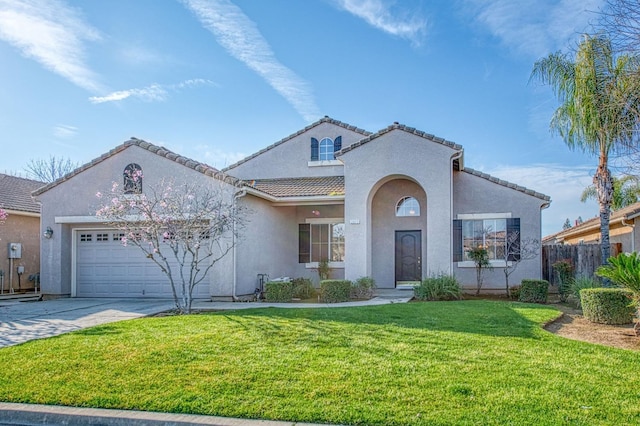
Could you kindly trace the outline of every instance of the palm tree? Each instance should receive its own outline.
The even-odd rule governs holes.
[[[605,264],[610,255],[609,230],[609,221],[613,192],[613,181],[608,165],[609,154],[622,152],[636,142],[635,133],[639,128],[640,96],[640,61],[638,57],[625,55],[614,58],[610,41],[604,36],[596,36],[584,35],[573,60],[568,55],[558,52],[536,61],[530,78],[552,86],[560,103],[551,121],[551,129],[558,132],[570,149],[578,149],[598,156],[598,166],[593,178],[593,182],[597,192],[601,229],[602,260]]]
[[[626,175],[619,178],[614,176],[612,179],[613,190],[612,194],[611,207],[613,211],[623,208],[638,202],[640,199],[640,181],[637,176]],[[590,185],[585,188],[581,195],[581,201],[585,202],[590,199],[597,200],[597,190],[594,185]]]

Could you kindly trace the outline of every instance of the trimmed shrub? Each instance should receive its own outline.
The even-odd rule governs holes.
[[[296,278],[292,280],[293,291],[292,298],[307,299],[311,298],[316,294],[316,290],[313,285],[311,280],[307,278]]]
[[[530,303],[546,303],[548,294],[549,282],[545,280],[524,279],[521,283],[520,288],[520,292],[518,300],[521,302]]]
[[[373,297],[376,286],[374,278],[369,277],[359,277],[353,284],[351,288],[351,292],[350,297],[356,299],[370,299]]]
[[[581,302],[583,310],[583,314],[585,318],[592,322],[606,324],[627,324],[632,322],[635,309],[632,302],[632,292],[628,290],[619,288],[593,288],[589,289],[583,289],[580,293]]]
[[[283,302],[291,302],[293,295],[293,282],[277,281],[275,282],[271,281],[264,284],[265,294],[265,302],[274,302],[278,303]]]
[[[581,290],[588,288],[602,288],[601,283],[597,279],[589,277],[579,277],[572,281],[570,300],[579,308],[581,307],[580,294]]]
[[[320,302],[327,303],[331,303],[344,302],[349,300],[351,289],[351,281],[347,280],[324,280],[320,282]]]
[[[427,278],[423,279],[419,285],[414,287],[414,295],[417,300],[439,301],[442,300],[458,300],[462,298],[462,290],[454,275],[441,274],[434,274]]]

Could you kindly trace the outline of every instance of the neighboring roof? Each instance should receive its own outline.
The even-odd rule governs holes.
[[[547,242],[562,241],[567,238],[578,235],[588,233],[595,230],[599,233],[600,231],[600,217],[595,217],[580,224],[553,234],[543,237],[542,242]],[[639,202],[617,210],[612,212],[609,221],[610,225],[615,223],[622,222],[626,220],[630,220],[636,217],[640,216],[640,202]]]
[[[240,184],[240,180],[231,176],[227,175],[215,168],[203,163],[188,158],[175,153],[163,147],[152,144],[143,140],[134,137],[92,161],[83,165],[61,178],[43,187],[36,190],[32,194],[37,196],[53,188],[105,160],[115,155],[131,146],[136,146],[168,159],[211,177],[236,185]]]
[[[249,180],[245,181],[245,185],[275,197],[299,197],[344,195],[344,176],[331,176],[329,177],[316,177],[294,178],[271,179]]]
[[[329,123],[366,136],[370,135],[372,133],[348,124],[331,118],[326,116],[319,120],[292,134],[259,151],[227,167],[221,170],[226,172],[274,148],[324,123]]]
[[[40,205],[32,198],[31,193],[46,184],[43,182],[4,174],[0,174],[0,207],[7,210],[19,211],[33,213],[40,213]]]
[[[369,134],[368,136],[361,140],[343,148],[335,154],[337,157],[372,141],[393,130],[401,130],[418,136],[423,138],[449,147],[455,150],[461,151],[463,147],[460,145],[442,138],[427,133],[395,122],[395,123],[373,134]]]
[[[550,202],[550,196],[546,195],[519,185],[497,178],[485,173],[466,167],[462,171],[478,177],[488,180],[492,182],[524,193],[541,199],[545,201]]]

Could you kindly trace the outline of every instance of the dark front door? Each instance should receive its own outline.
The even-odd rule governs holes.
[[[405,282],[416,282],[421,280],[421,231],[396,231],[395,236],[395,267],[396,285]]]

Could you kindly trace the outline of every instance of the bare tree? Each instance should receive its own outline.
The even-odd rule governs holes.
[[[49,183],[53,182],[71,172],[80,166],[80,163],[74,162],[67,158],[60,158],[52,155],[47,159],[31,159],[24,170],[29,178]]]
[[[640,0],[607,0],[605,5],[600,12],[600,21],[597,29],[605,32],[611,40],[616,50],[624,52],[640,53]]]
[[[106,224],[123,232],[122,245],[131,244],[137,246],[151,262],[155,263],[167,277],[171,285],[174,301],[178,312],[187,314],[191,312],[194,288],[204,280],[213,266],[231,251],[237,240],[238,233],[244,223],[244,209],[236,204],[234,186],[219,180],[213,180],[209,187],[189,183],[179,184],[165,180],[155,187],[147,186],[144,192],[132,194],[115,182],[109,194],[97,193],[103,204],[97,211],[96,216],[103,219]],[[143,179],[141,175],[134,175],[131,180]]]
[[[540,241],[529,237],[521,239],[520,231],[515,231],[507,234],[505,246],[504,257],[505,265],[503,270],[505,277],[505,285],[506,295],[510,297],[509,277],[516,269],[519,264],[524,260],[528,260],[536,258],[538,256],[540,248]]]

